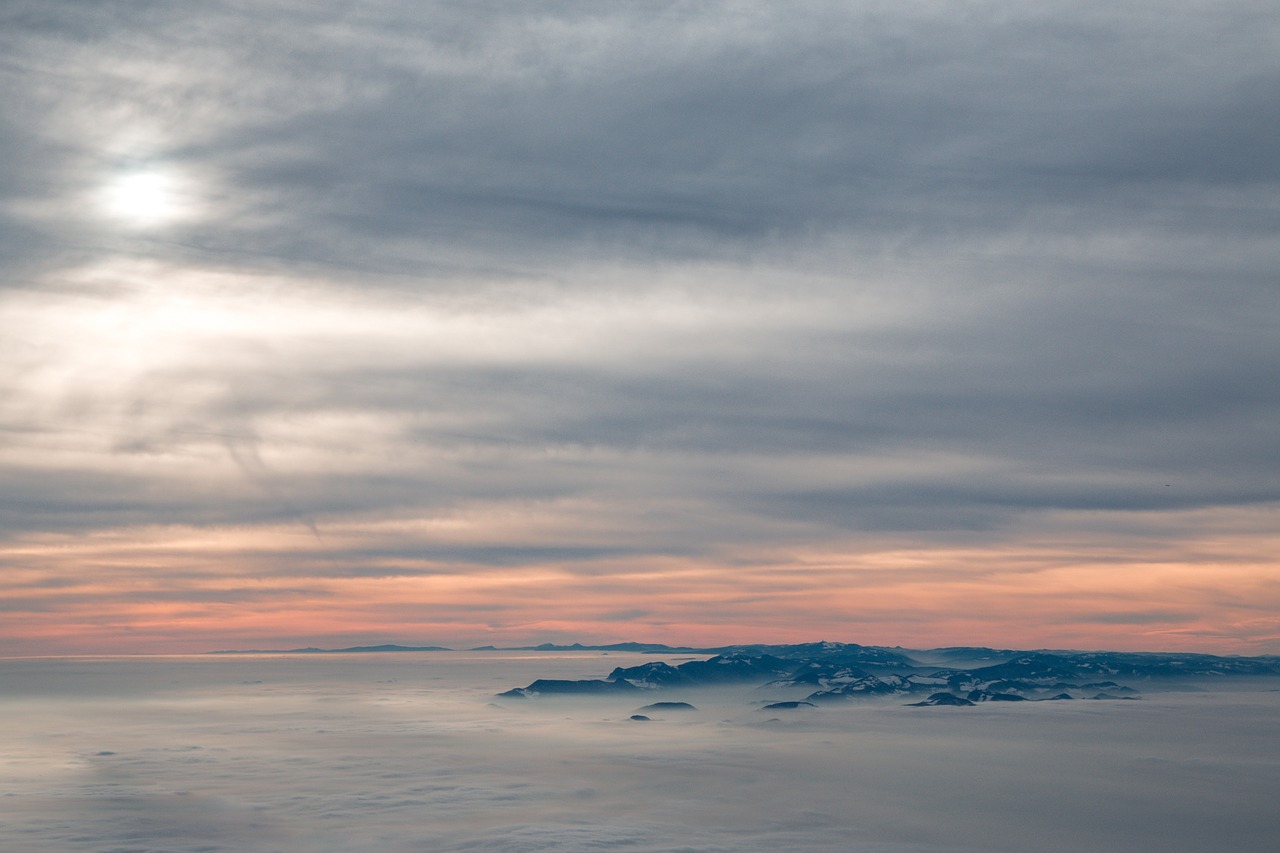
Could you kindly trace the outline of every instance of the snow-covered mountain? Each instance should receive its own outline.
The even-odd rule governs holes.
[[[541,679],[498,695],[511,698],[551,695],[599,695],[754,683],[770,691],[804,692],[803,701],[816,704],[900,697],[928,696],[914,705],[969,705],[978,703],[1062,699],[1138,699],[1139,689],[1115,679],[1158,685],[1193,677],[1280,676],[1280,657],[1225,657],[1201,654],[998,650],[972,647],[911,652],[901,649],[828,642],[792,645],[753,645],[730,647],[705,660],[689,661],[676,666],[660,661],[615,669],[604,679],[569,681]],[[996,661],[976,668],[945,667],[921,662],[941,660]]]

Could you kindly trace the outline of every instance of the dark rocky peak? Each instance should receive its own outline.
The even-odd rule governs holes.
[[[626,681],[538,679],[526,687],[509,690],[497,695],[506,698],[529,698],[545,695],[606,695],[637,691],[641,689]]]
[[[920,691],[919,687],[911,681],[909,677],[891,676],[878,677],[874,675],[867,676],[845,683],[835,684],[825,689],[810,694],[805,700],[813,702],[824,702],[845,699],[862,699],[879,696],[898,695]]]
[[[703,660],[689,661],[676,667],[660,662],[652,662],[633,667],[615,668],[608,678],[613,681],[626,681],[638,686],[661,688],[665,687],[709,685],[768,679],[789,675],[796,663],[769,655],[760,655],[743,652],[732,652]]]
[[[769,655],[755,655],[747,653],[735,652],[716,656],[704,661],[692,661],[682,664],[677,668],[679,672],[694,683],[703,684],[728,683],[763,678],[774,678],[787,675],[795,668],[794,662]]]
[[[1003,663],[969,670],[968,674],[980,681],[1017,680],[1033,682],[1056,681],[1073,678],[1078,674],[1079,670],[1075,661],[1058,655],[1036,652],[1017,656]]]
[[[636,710],[639,713],[670,712],[689,712],[698,710],[695,706],[687,702],[679,701],[660,701],[645,706]]]
[[[810,661],[803,664],[786,678],[775,681],[765,686],[782,687],[798,685],[817,685],[825,688],[834,684],[851,682],[868,676],[869,674],[865,669],[836,661]]]
[[[1080,673],[1095,675],[1116,675],[1134,677],[1168,677],[1214,675],[1269,675],[1280,674],[1280,661],[1272,657],[1227,657],[1203,654],[1173,653],[1080,652],[1070,655]]]
[[[683,680],[683,676],[677,668],[661,661],[647,663],[631,667],[617,667],[608,675],[608,680],[613,681],[623,680],[636,684],[642,684],[655,687],[678,683]]]

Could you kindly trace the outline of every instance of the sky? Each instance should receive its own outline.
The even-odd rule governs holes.
[[[0,31],[0,654],[175,652],[392,642],[457,646],[630,640],[706,644],[827,640],[919,647],[1178,649],[1241,654],[1280,653],[1280,25],[1273,2],[794,2],[437,2],[4,0]]]

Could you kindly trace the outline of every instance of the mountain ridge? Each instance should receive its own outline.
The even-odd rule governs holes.
[[[663,691],[755,682],[760,689],[811,691],[802,700],[814,704],[878,698],[929,696],[910,705],[967,707],[986,701],[1009,702],[1032,700],[1137,698],[1141,691],[1114,678],[1168,684],[1187,677],[1280,676],[1280,656],[1243,657],[1171,652],[1065,652],[996,650],[971,647],[954,649],[957,660],[999,660],[979,667],[947,667],[928,662],[930,649],[911,655],[904,649],[821,642],[804,644],[738,646],[705,660],[691,660],[675,666],[662,660],[613,669],[605,678],[563,683],[541,680],[497,694],[505,698],[527,698],[568,693],[601,693],[632,690]]]

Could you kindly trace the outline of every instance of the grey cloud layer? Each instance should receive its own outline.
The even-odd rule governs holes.
[[[721,523],[694,523],[647,547],[692,553],[751,531],[761,519],[873,530],[993,529],[1021,511],[1168,509],[1276,501],[1279,347],[1276,343],[1280,52],[1270,3],[1191,4],[1171,15],[1134,4],[625,4],[540,4],[536,10],[472,4],[202,4],[198,11],[151,4],[7,4],[0,140],[5,289],[51,293],[44,329],[12,327],[4,427],[17,446],[80,453],[86,464],[10,459],[0,500],[7,530],[72,529],[146,522],[236,523],[424,511],[470,503],[588,497],[626,517],[679,497]],[[258,331],[209,333],[209,359],[132,366],[111,389],[76,375],[82,355],[39,394],[22,384],[49,356],[68,299],[133,300],[189,269],[226,271],[225,296],[242,306],[261,288]],[[72,198],[118,169],[154,161],[199,175],[204,216],[155,234],[128,233],[84,214]],[[384,343],[377,328],[284,335],[296,305],[344,306],[356,316],[499,317],[498,339],[526,318],[525,338],[503,349],[475,330],[453,349],[408,331]],[[69,275],[116,257],[149,258],[162,270],[83,297]],[[643,547],[624,541],[522,543],[568,555]],[[349,419],[340,439],[306,424]],[[294,451],[331,456],[335,466],[285,459]],[[481,562],[511,559],[479,545],[468,552]]]
[[[1274,18],[1266,4],[1216,3],[1161,16],[1114,4],[1017,7],[982,2],[950,13],[907,3],[891,11],[868,5],[634,4],[606,8],[540,4],[537,10],[385,3],[363,8],[207,5],[196,16],[161,7],[115,4],[13,13],[15,98],[51,141],[39,117],[50,105],[81,111],[80,123],[160,123],[178,143],[152,153],[219,170],[248,227],[229,218],[190,236],[201,249],[255,251],[363,267],[467,248],[499,262],[608,249],[641,258],[685,252],[740,254],[758,239],[854,229],[860,239],[980,239],[1043,210],[1064,214],[1073,231],[1116,227],[1131,219],[1204,232],[1212,187],[1252,189],[1276,181]],[[61,139],[65,158],[91,156],[80,139]],[[1240,211],[1216,210],[1234,234],[1245,222]],[[1177,187],[1191,191],[1178,201],[1159,197]],[[57,127],[75,126],[76,117],[58,114]]]

